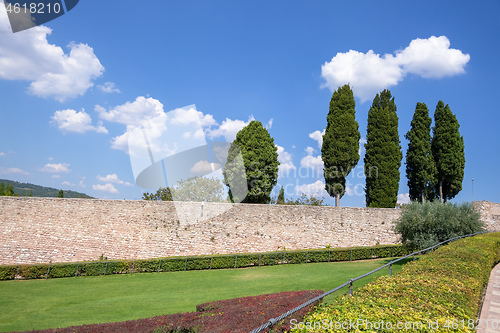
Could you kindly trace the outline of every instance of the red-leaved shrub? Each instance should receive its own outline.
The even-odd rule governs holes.
[[[201,304],[197,306],[197,312],[187,313],[181,313],[131,321],[75,326],[65,328],[38,330],[33,332],[47,333],[51,332],[64,333],[76,332],[81,333],[90,333],[113,332],[119,333],[132,332],[137,333],[156,332],[160,333],[181,332],[189,333],[194,332],[200,333],[207,332],[249,332],[267,322],[270,318],[274,318],[323,293],[321,290],[310,290],[306,291],[295,291],[246,297]],[[294,318],[300,321],[313,305],[311,305],[295,313],[273,327],[271,332],[284,332],[290,330],[290,320]],[[270,332],[267,328],[264,332]]]

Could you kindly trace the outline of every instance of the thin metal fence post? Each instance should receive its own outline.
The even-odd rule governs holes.
[[[350,251],[350,258],[349,260],[351,263],[352,259],[352,248]]]
[[[259,268],[261,265],[261,255],[259,252]]]
[[[77,276],[79,267],[79,263],[77,263],[77,267],[75,273],[75,278]]]
[[[351,278],[349,281],[349,291],[348,293],[351,297],[353,293],[353,282]]]
[[[51,264],[49,261],[49,265],[47,270],[45,279],[49,278],[48,277],[48,276],[50,269]]]
[[[158,271],[156,272],[160,272],[162,260],[161,258],[159,262]]]
[[[390,264],[389,269],[389,276],[392,276],[392,264]]]
[[[19,274],[20,270],[20,265],[18,265],[18,266],[15,278],[16,280],[16,278]]]
[[[211,257],[210,270],[212,269],[213,260],[213,256]]]
[[[394,248],[392,245],[391,250],[391,257],[393,257]]]
[[[185,259],[185,266],[184,271],[188,270],[187,269],[187,256]]]
[[[307,265],[308,259],[308,251],[306,251],[306,257],[305,262]]]
[[[135,270],[135,260],[133,260],[132,274],[134,274]]]
[[[234,268],[238,267],[237,266],[237,255],[235,255],[235,261]]]

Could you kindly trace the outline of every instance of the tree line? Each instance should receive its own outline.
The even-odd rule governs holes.
[[[434,125],[431,132],[432,120],[429,116],[429,111],[425,103],[417,103],[411,124],[411,128],[405,136],[408,141],[408,147],[406,157],[406,174],[408,181],[410,200],[423,202],[438,200],[443,203],[454,197],[462,190],[465,163],[464,142],[459,130],[459,124],[456,117],[451,111],[449,105],[445,105],[443,101],[439,101],[434,112]],[[365,196],[367,207],[393,208],[396,206],[399,187],[400,174],[399,170],[403,156],[399,138],[397,110],[395,100],[390,91],[386,89],[376,95],[368,112],[367,133],[365,148],[364,167],[366,179]],[[340,198],[345,194],[345,178],[359,161],[359,127],[355,117],[355,103],[352,90],[347,84],[336,90],[332,95],[322,147],[322,156],[324,164],[325,188],[330,195],[336,198],[336,205],[339,205]]]
[[[181,181],[175,186],[160,189],[155,193],[143,193],[143,200],[165,200],[170,201],[174,199],[185,201],[224,201],[228,202],[324,205],[323,200],[303,194],[298,200],[285,200],[283,186],[276,200],[270,195],[277,182],[279,165],[277,148],[272,137],[260,121],[254,120],[238,132],[228,151],[227,162],[223,169],[223,182],[229,189],[224,200],[225,189],[219,180],[196,177]],[[425,103],[417,103],[411,124],[411,128],[404,137],[409,141],[406,157],[406,175],[408,179],[409,194],[412,201],[437,201],[444,202],[456,196],[460,192],[464,175],[465,159],[463,138],[459,132],[459,123],[449,107],[439,100],[434,113],[434,125],[431,129],[432,120],[429,116],[429,111]],[[395,100],[390,91],[386,89],[375,96],[368,113],[367,132],[365,147],[364,168],[366,180],[365,197],[367,207],[394,208],[397,202],[400,176],[400,168],[403,157],[398,130],[399,121]],[[360,135],[358,123],[356,119],[355,102],[352,90],[347,83],[332,93],[321,151],[326,192],[335,199],[335,205],[340,206],[340,200],[346,192],[346,178],[359,162]],[[232,193],[230,184],[245,184],[249,190],[244,198],[240,198],[238,193]],[[242,171],[246,174],[246,179],[241,179]],[[242,161],[235,163],[241,155]]]

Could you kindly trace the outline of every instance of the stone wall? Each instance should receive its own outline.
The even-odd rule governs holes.
[[[205,203],[203,207],[198,203],[179,203],[143,201],[11,197],[0,197],[0,264],[36,263],[41,262],[68,262],[90,260],[97,260],[101,254],[111,259],[138,259],[179,255],[221,254],[251,252],[275,251],[281,249],[302,249],[323,248],[327,245],[342,247],[398,243],[398,237],[392,230],[392,221],[399,217],[399,209],[350,208],[241,204],[227,204]],[[482,202],[483,209],[490,209],[493,213],[483,213],[489,221],[489,226],[497,230],[500,224],[498,211],[500,205]],[[184,212],[184,219],[177,218],[176,209]],[[186,211],[190,217],[186,220]]]

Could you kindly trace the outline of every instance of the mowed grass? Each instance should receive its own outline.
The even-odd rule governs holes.
[[[0,331],[4,332],[63,327],[78,325],[130,320],[183,312],[194,312],[196,305],[207,302],[241,297],[286,291],[317,289],[328,291],[350,279],[368,272],[390,261],[391,258],[351,262],[325,263],[287,265],[234,269],[176,272],[131,274],[104,276],[18,281],[0,281]],[[353,284],[356,289],[372,281],[377,277],[388,274],[388,267]],[[402,263],[393,266],[393,274],[401,269]],[[324,301],[332,301],[335,296],[328,296]],[[348,292],[346,287],[336,294]]]

